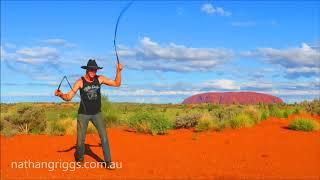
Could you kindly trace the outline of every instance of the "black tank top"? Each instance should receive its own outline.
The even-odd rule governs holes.
[[[80,93],[81,99],[80,106],[78,110],[78,114],[82,114],[93,115],[98,113],[101,112],[101,97],[100,86],[101,86],[98,80],[98,76],[95,76],[93,82],[87,82],[84,77],[81,77],[81,78],[83,82],[83,86],[84,87],[80,88]]]

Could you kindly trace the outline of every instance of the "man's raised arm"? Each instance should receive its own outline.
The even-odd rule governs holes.
[[[121,74],[122,66],[121,64],[117,64],[116,75],[115,80],[112,80],[104,76],[103,75],[99,76],[99,80],[101,84],[104,84],[110,86],[119,87],[121,84]]]
[[[71,101],[72,99],[80,88],[82,83],[81,79],[80,79],[76,81],[72,89],[73,90],[71,90],[67,93],[65,94],[60,91],[61,90],[56,90],[55,92],[55,96],[57,96],[64,100],[65,101]]]

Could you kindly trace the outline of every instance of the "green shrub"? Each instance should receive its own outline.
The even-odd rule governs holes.
[[[225,107],[221,107],[213,110],[212,113],[213,118],[219,121],[228,121],[232,119],[238,115],[242,110],[242,108],[237,106],[236,106],[232,105],[234,106]]]
[[[103,115],[103,118],[106,124],[106,126],[111,127],[111,126],[115,126],[121,124],[119,117],[116,113],[108,113],[110,114]]]
[[[287,109],[285,109],[284,111],[283,109],[283,114],[282,114],[284,118],[288,118],[288,117],[291,113],[291,111]]]
[[[1,132],[4,127],[3,122],[4,121],[1,115],[0,126],[0,130]]]
[[[280,118],[287,118],[291,113],[291,111],[282,103],[280,104],[270,104],[268,105],[269,113],[270,116]]]
[[[45,131],[47,124],[45,113],[43,108],[36,107],[32,105],[26,104],[20,104],[22,105],[17,105],[17,109],[15,114],[10,119],[11,123],[19,128],[19,132],[26,133],[41,133]]]
[[[296,108],[295,108],[292,113],[293,114],[299,114],[300,113],[300,109]]]
[[[199,114],[192,114],[190,115],[180,116],[176,117],[175,123],[175,127],[176,129],[183,128],[191,128],[196,126],[198,121],[201,117],[201,115]]]
[[[276,117],[281,118],[283,116],[282,112],[276,104],[270,104],[268,105],[269,115],[272,117]]]
[[[211,129],[215,129],[213,128],[216,127],[213,121],[214,120],[206,119],[200,119],[198,123],[195,127],[195,130],[198,131],[206,131]]]
[[[320,129],[320,125],[317,121],[310,119],[302,118],[298,118],[290,122],[289,127],[289,129],[301,131],[315,131]]]
[[[208,112],[210,112],[214,109],[219,107],[218,106],[213,104],[209,103],[207,108]]]
[[[304,102],[303,104],[306,112],[307,112],[313,115],[320,115],[320,99],[316,99],[310,102]]]
[[[250,118],[251,117],[246,114],[242,113],[236,116],[236,117],[229,121],[230,127],[235,129],[238,128],[249,127],[253,125],[254,125],[254,120]]]
[[[220,122],[215,120],[214,120],[217,124],[217,126],[215,128],[216,131],[221,131],[225,129],[227,127],[228,127],[229,122],[225,121]]]
[[[64,119],[62,118],[67,118],[68,116],[65,112],[61,112],[63,113],[59,114],[59,118]]]
[[[258,110],[253,106],[247,106],[244,111],[245,114],[249,116],[249,118],[253,120],[255,124],[256,123],[257,123],[261,121],[261,114],[259,110]]]
[[[150,112],[142,111],[136,113],[128,118],[128,124],[130,128],[135,128],[138,132],[149,133],[153,135],[160,134],[165,134],[171,127],[172,129],[172,122],[162,114]]]
[[[17,127],[11,123],[10,122],[10,116],[8,115],[1,115],[1,134],[5,136],[12,136],[18,133]]]
[[[97,133],[97,129],[96,128],[93,124],[94,123],[89,123],[87,129],[87,131],[86,131],[88,134]]]
[[[261,118],[260,119],[262,120],[266,120],[269,116],[269,111],[265,110],[263,110],[261,114]]]
[[[117,125],[120,124],[120,118],[119,114],[120,114],[118,110],[114,107],[113,106],[111,102],[110,102],[106,96],[102,96],[101,99],[101,108],[103,119],[105,122],[107,126]]]
[[[51,135],[55,135],[60,136],[65,135],[66,131],[66,127],[63,126],[59,121],[55,120],[52,121],[51,120],[47,129],[47,133]]]

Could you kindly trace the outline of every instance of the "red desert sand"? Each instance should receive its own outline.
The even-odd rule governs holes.
[[[215,178],[224,179],[281,179],[285,178],[300,179],[320,179],[320,131],[312,132],[302,132],[287,129],[288,123],[296,116],[291,116],[287,119],[270,118],[251,128],[245,128],[236,130],[228,129],[222,132],[206,132],[196,133],[191,130],[172,130],[166,135],[155,136],[126,131],[120,128],[108,128],[108,133],[113,161],[122,162],[122,169],[108,170],[100,168],[83,168],[72,171],[63,171],[63,167],[51,171],[47,169],[25,168],[21,169],[11,168],[11,162],[27,161],[38,162],[73,162],[74,144],[77,136],[19,135],[12,137],[1,137],[1,179],[16,179],[20,178],[33,179],[39,178],[72,179],[78,178],[85,179],[126,179],[211,179]],[[98,134],[88,134],[86,140],[92,152],[102,158],[102,149],[98,146],[99,142]],[[93,156],[85,155],[85,162],[96,162]],[[315,120],[320,121],[320,116],[312,116]],[[302,114],[301,116],[311,117],[310,115]]]

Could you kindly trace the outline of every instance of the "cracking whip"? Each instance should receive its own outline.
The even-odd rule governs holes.
[[[118,65],[120,63],[119,60],[117,49],[116,40],[117,36],[117,32],[119,23],[122,16],[125,12],[132,4],[135,1],[133,0],[131,1],[123,8],[118,17],[114,33],[114,39],[113,44],[114,42],[114,48],[117,60]]]

